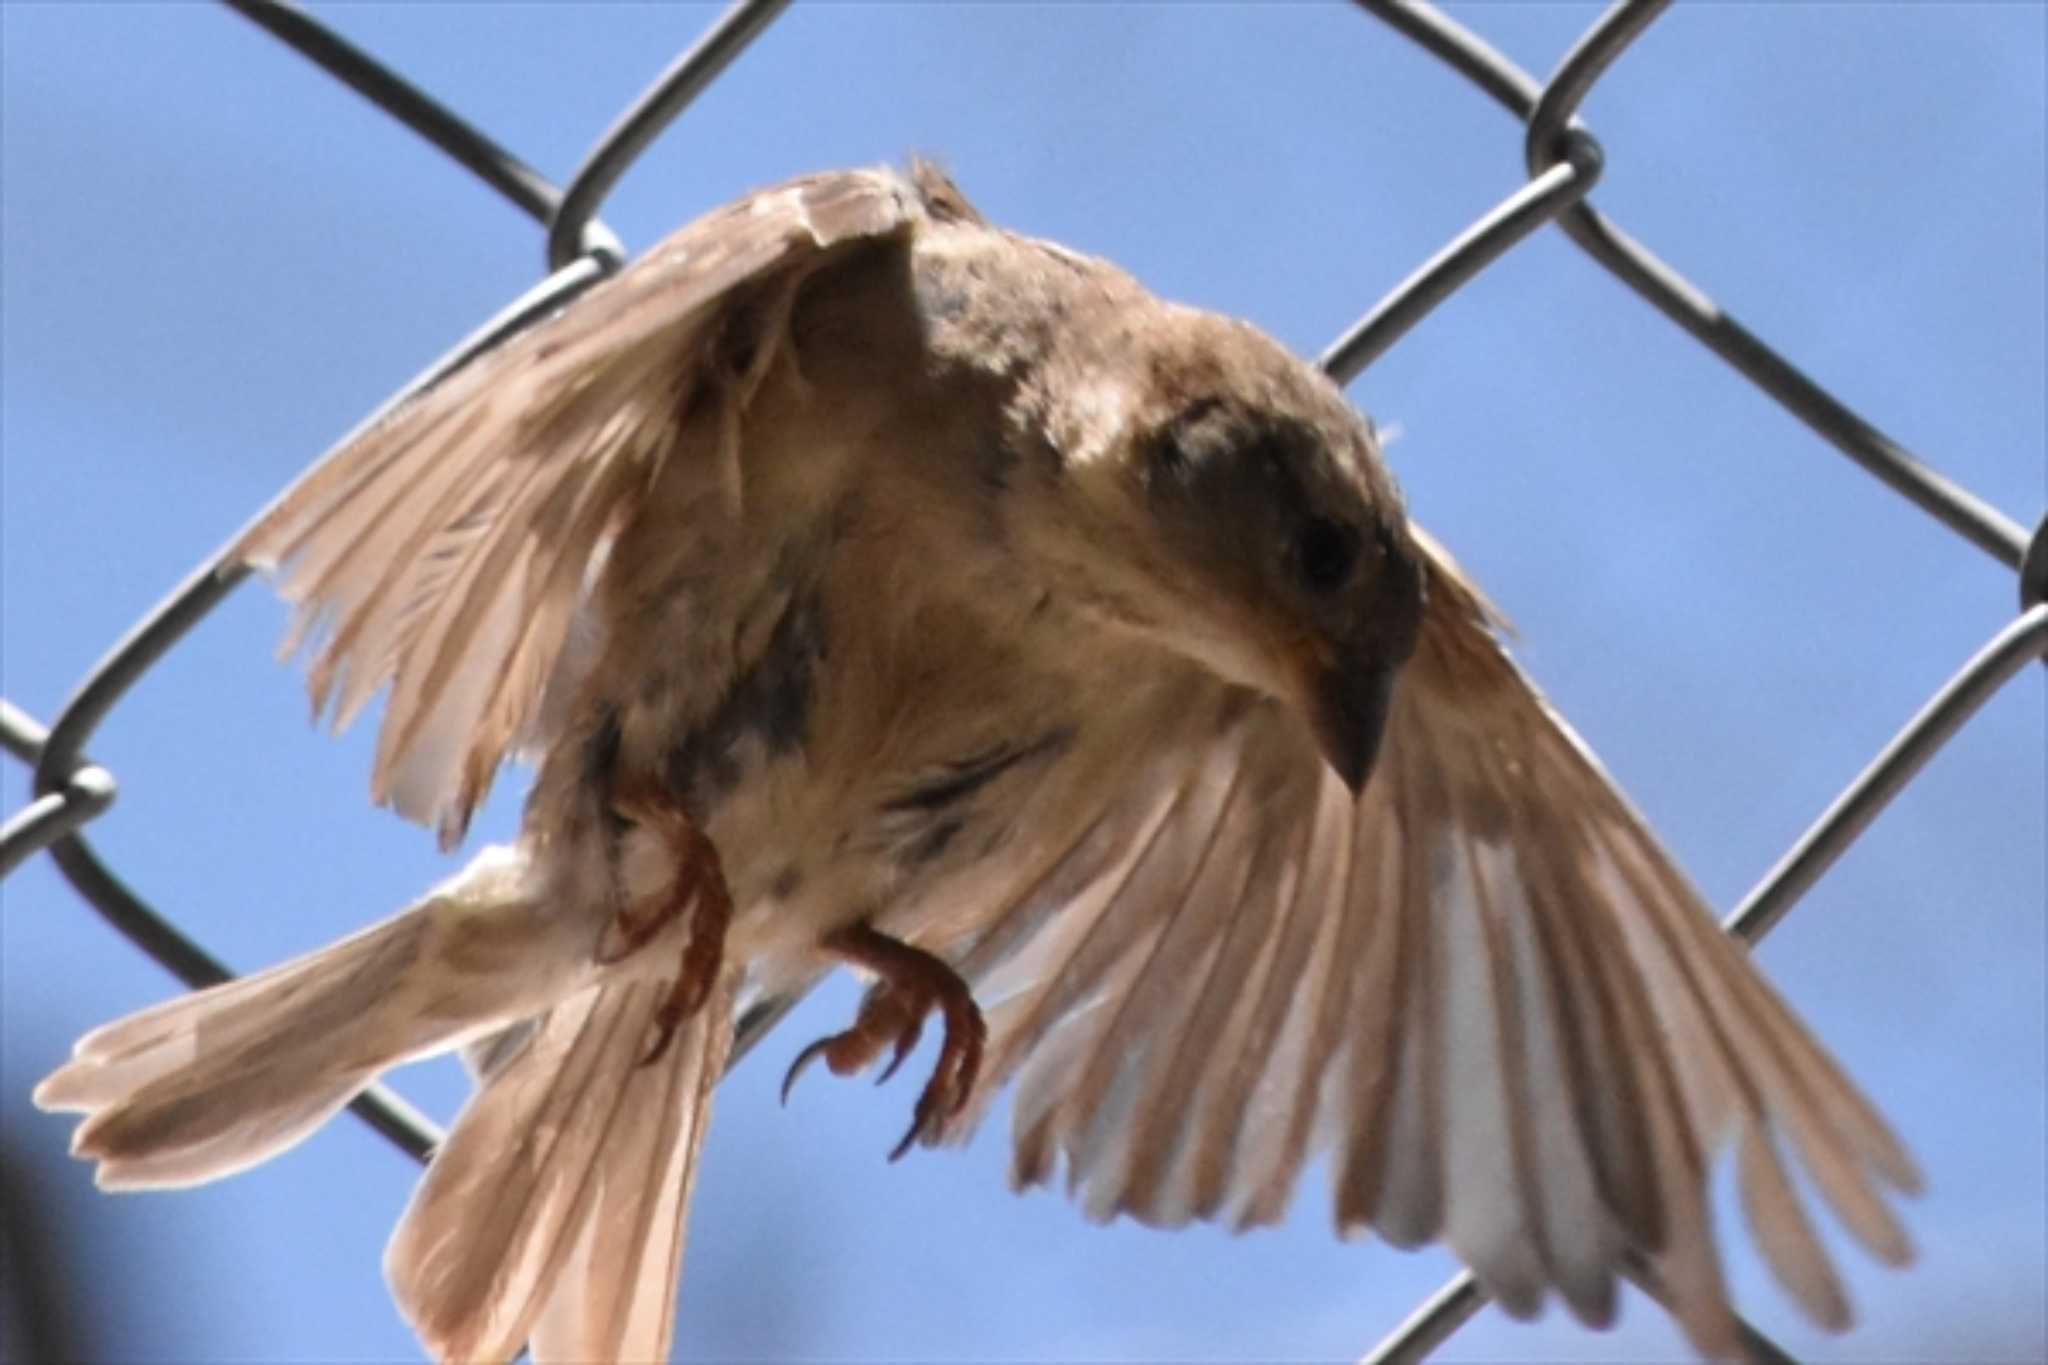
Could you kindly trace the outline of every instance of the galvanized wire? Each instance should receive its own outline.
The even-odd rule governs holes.
[[[1551,221],[1609,271],[1858,465],[1967,541],[2014,569],[2021,613],[1969,658],[1837,797],[1725,920],[1727,931],[1752,942],[1771,929],[1951,737],[2030,660],[2048,661],[2048,515],[2029,534],[2016,522],[1941,474],[1840,402],[1719,308],[1708,295],[1594,208],[1587,198],[1603,170],[1603,149],[1573,115],[1602,74],[1663,11],[1670,0],[1620,0],[1592,24],[1546,83],[1537,81],[1468,29],[1429,5],[1401,0],[1355,2],[1471,81],[1522,123],[1527,179],[1411,274],[1325,350],[1319,363],[1341,383],[1354,378],[1447,297],[1522,240]],[[223,0],[440,149],[546,228],[547,276],[404,386],[365,425],[618,269],[627,253],[595,215],[598,205],[656,136],[778,17],[789,0],[739,0],[602,135],[565,191],[380,62],[300,10],[273,0]],[[138,947],[194,988],[230,979],[231,972],[115,876],[80,831],[116,800],[115,777],[85,755],[87,741],[129,688],[248,575],[220,548],[204,560],[102,657],[46,728],[22,710],[0,698],[0,747],[34,772],[30,800],[0,823],[0,877],[45,847],[81,897]],[[1363,1359],[1375,1362],[1422,1360],[1485,1304],[1484,1292],[1468,1271],[1450,1280]],[[403,1150],[424,1161],[441,1137],[438,1129],[396,1094],[374,1085],[351,1105],[358,1116]],[[802,996],[802,989],[753,1003],[739,1024],[734,1063]],[[1746,1348],[1757,1361],[1785,1361],[1784,1353],[1744,1323]]]
[[[548,261],[558,269],[570,260],[597,206],[645,148],[786,8],[790,0],[738,0],[609,127],[573,177],[549,226]]]
[[[1931,468],[1820,387],[1717,306],[1712,299],[1587,203],[1573,203],[1556,218],[1561,228],[1602,265],[1855,462],[1973,544],[2012,567],[2019,567],[2029,539],[2022,526]],[[1474,34],[1430,5],[1403,0],[1354,0],[1361,8],[1390,24],[1467,77],[1526,124],[1525,155],[1532,178],[1562,155],[1556,139],[1600,72],[1668,4],[1668,0],[1619,0],[1592,25],[1549,83],[1541,85]]]

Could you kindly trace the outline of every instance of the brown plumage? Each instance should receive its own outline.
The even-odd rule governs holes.
[[[753,195],[690,225],[558,316],[483,357],[316,466],[239,547],[297,603],[315,703],[344,724],[388,684],[372,792],[453,844],[506,755],[538,763],[521,835],[407,912],[329,950],[99,1030],[37,1092],[42,1105],[86,1111],[74,1145],[109,1186],[192,1183],[289,1146],[388,1064],[470,1043],[481,1086],[423,1181],[386,1257],[395,1293],[431,1351],[450,1358],[636,1359],[665,1352],[693,1164],[738,1003],[835,961],[948,963],[981,1005],[988,1037],[912,1131],[928,1143],[963,1140],[1000,1087],[1015,1079],[1016,1180],[1064,1179],[1090,1217],[1275,1222],[1310,1159],[1329,1154],[1339,1229],[1452,1246],[1511,1313],[1532,1314],[1554,1290],[1589,1324],[1610,1319],[1617,1275],[1647,1267],[1701,1351],[1736,1349],[1703,1201],[1708,1162],[1732,1141],[1752,1230],[1779,1277],[1818,1322],[1840,1327],[1849,1309],[1790,1182],[1788,1151],[1859,1240],[1886,1262],[1910,1256],[1884,1195],[1919,1180],[1898,1141],[1737,950],[1596,762],[1505,655],[1487,604],[1434,541],[1409,524],[1368,428],[1323,377],[1247,326],[1160,302],[1107,264],[988,227],[945,179],[926,169],[821,175]],[[882,996],[831,1057],[849,1067],[879,1055],[902,1024]],[[942,979],[916,966],[902,1000],[946,1002],[955,1035],[971,1029]],[[716,851],[733,916],[703,915],[701,837]]]

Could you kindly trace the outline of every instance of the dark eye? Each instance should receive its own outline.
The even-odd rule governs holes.
[[[1311,517],[1297,535],[1295,547],[1297,566],[1302,582],[1314,593],[1328,593],[1342,586],[1349,577],[1358,557],[1359,543],[1357,532],[1343,524],[1323,517]]]
[[[1190,464],[1186,449],[1172,432],[1155,439],[1150,448],[1150,476],[1155,485],[1180,486],[1186,482]]]

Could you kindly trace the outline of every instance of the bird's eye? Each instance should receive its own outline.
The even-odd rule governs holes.
[[[1150,448],[1150,475],[1155,482],[1177,487],[1185,483],[1191,462],[1184,447],[1173,433],[1166,433],[1153,441]]]
[[[1328,593],[1342,586],[1349,577],[1358,557],[1359,543],[1357,533],[1350,527],[1327,518],[1311,517],[1297,535],[1295,547],[1297,568],[1303,583],[1314,593]]]

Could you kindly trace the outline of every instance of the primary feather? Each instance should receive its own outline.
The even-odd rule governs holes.
[[[1039,913],[1026,883],[961,962],[992,996],[989,1089],[1018,1076],[1016,1180],[1048,1181],[1059,1164],[1088,1212],[1170,1225],[1220,1216],[1241,1226],[1278,1220],[1299,1169],[1324,1150],[1331,1155],[1340,1230],[1371,1228],[1399,1245],[1446,1239],[1509,1312],[1529,1316],[1552,1287],[1589,1323],[1605,1323],[1630,1248],[1655,1260],[1688,1332],[1710,1354],[1736,1349],[1701,1201],[1712,1150],[1735,1140],[1744,1206],[1773,1268],[1816,1321],[1842,1327],[1847,1306],[1794,1195],[1777,1143],[1788,1137],[1814,1183],[1865,1247],[1890,1264],[1911,1256],[1882,1193],[1918,1189],[1919,1174],[1886,1125],[1753,970],[1592,758],[1508,660],[1454,565],[1433,550],[1427,624],[1402,682],[1382,770],[1357,804],[1313,760],[1313,741],[1285,709],[1217,692],[1187,726],[1225,736],[1172,778],[1165,803],[1144,783],[1116,791],[1086,833],[1143,824],[1034,942],[1023,987],[1009,986],[1007,919]],[[1068,858],[1098,860],[1085,835]]]

